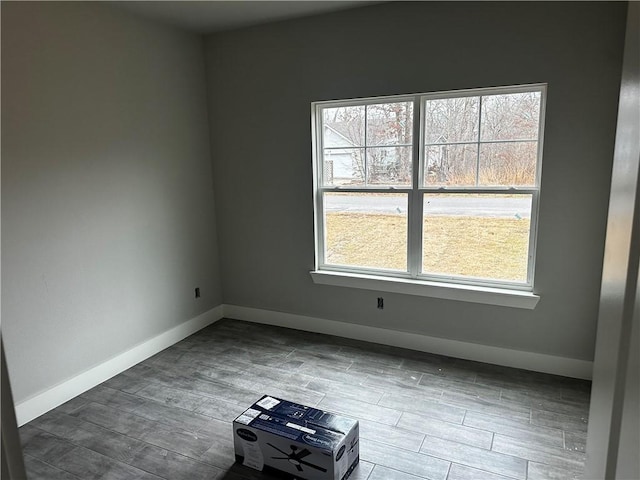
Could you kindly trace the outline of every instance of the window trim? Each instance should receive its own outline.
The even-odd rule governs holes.
[[[490,292],[494,296],[508,292],[509,299],[515,293],[528,299],[525,303],[530,304],[531,297],[540,298],[534,295],[534,273],[538,226],[540,183],[542,168],[543,137],[546,105],[547,83],[459,90],[438,92],[313,102],[311,106],[313,173],[315,266],[312,275],[315,283],[333,284],[337,281],[341,285],[362,288],[362,284],[375,285],[377,290],[384,290],[379,282],[391,282],[389,291],[396,291],[399,286],[413,285],[430,296],[448,299],[455,295],[441,293],[446,290],[474,291],[470,298],[477,298],[479,294]],[[424,134],[425,106],[427,100],[520,93],[524,92],[540,92],[540,111],[537,140],[537,157],[535,185],[522,187],[504,186],[483,187],[479,186],[461,187],[428,186],[423,184],[425,143]],[[419,272],[422,268],[423,226],[423,196],[429,193],[500,194],[531,195],[531,211],[526,282],[519,282]],[[392,102],[413,102],[412,163],[412,184],[408,186],[371,186],[367,185],[352,187],[322,185],[323,151],[323,129],[322,113],[324,108],[378,104]],[[325,253],[324,209],[323,194],[331,192],[402,193],[407,194],[407,271],[401,271],[327,264],[324,257]],[[477,141],[464,143],[480,145],[484,143],[479,136]],[[479,302],[502,304],[494,299],[490,302]],[[489,143],[508,143],[509,140]],[[348,276],[352,282],[345,281]]]
[[[533,292],[511,289],[490,287],[478,285],[439,282],[398,277],[383,276],[361,273],[324,270],[309,271],[312,279],[315,284],[362,289],[383,292],[396,293],[467,302],[534,310],[541,297]]]

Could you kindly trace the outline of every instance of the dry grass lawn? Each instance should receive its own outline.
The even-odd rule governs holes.
[[[529,232],[529,219],[449,216],[429,216],[424,222],[423,272],[520,281],[526,281]],[[349,213],[329,213],[326,217],[326,233],[327,263],[339,265],[352,265],[405,270],[407,262],[406,253],[407,223],[406,216],[399,215]]]

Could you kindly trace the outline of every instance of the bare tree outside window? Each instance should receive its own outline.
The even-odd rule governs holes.
[[[428,100],[425,106],[425,145],[426,165],[424,183],[428,185],[459,186],[480,185],[534,185],[537,162],[537,147],[540,107],[540,92],[517,93]]]
[[[333,178],[327,183],[341,185],[407,185],[411,184],[412,166],[413,102],[402,102],[331,108],[324,109],[323,113],[324,127],[333,133],[325,135],[324,148],[324,162],[332,162]],[[340,168],[336,169],[337,161]]]

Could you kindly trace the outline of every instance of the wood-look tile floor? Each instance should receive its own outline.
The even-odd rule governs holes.
[[[267,476],[234,463],[231,421],[264,393],[350,416],[360,420],[360,464],[351,477],[355,480],[496,480],[500,479],[561,480],[579,478],[583,469],[590,387],[589,382],[507,368],[305,332],[224,319],[19,428],[29,480],[82,479],[159,479],[176,480],[221,479],[230,480],[263,479]]]

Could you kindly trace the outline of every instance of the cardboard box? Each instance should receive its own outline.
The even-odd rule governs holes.
[[[299,404],[268,396],[264,396],[233,421],[235,457],[237,462],[257,470],[274,473],[282,478],[312,480],[346,480],[359,462],[359,428],[358,421]]]

